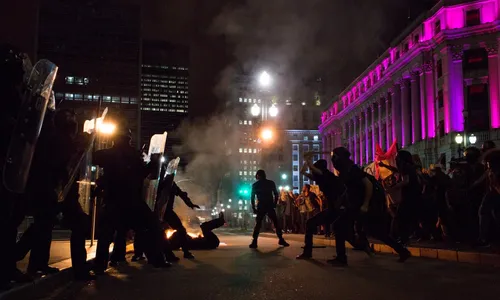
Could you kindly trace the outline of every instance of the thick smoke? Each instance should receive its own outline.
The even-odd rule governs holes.
[[[248,0],[229,5],[215,19],[211,28],[211,34],[224,35],[234,47],[235,64],[241,66],[246,70],[251,70],[259,66],[266,66],[285,77],[286,89],[300,95],[304,84],[303,80],[321,76],[328,80],[328,87],[331,93],[337,93],[356,76],[373,60],[386,49],[387,45],[384,35],[391,24],[403,11],[403,20],[409,1],[403,0],[358,1],[346,0],[276,0],[272,1],[260,0]],[[223,76],[219,88],[225,88]],[[388,11],[394,12],[399,10],[399,14],[390,15]],[[228,69],[235,69],[232,64]]]

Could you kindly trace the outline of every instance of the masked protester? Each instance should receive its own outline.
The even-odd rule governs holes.
[[[253,212],[257,215],[256,222],[253,233],[253,239],[249,247],[250,248],[257,249],[257,242],[263,219],[267,215],[272,221],[275,227],[277,236],[279,240],[279,245],[286,247],[290,246],[284,239],[282,235],[281,225],[279,224],[276,213],[275,208],[279,198],[279,193],[276,187],[275,182],[267,179],[266,174],[264,170],[258,170],[255,176],[257,181],[252,186],[251,201]],[[258,200],[257,207],[255,205],[255,196]]]
[[[140,152],[135,150],[131,145],[131,133],[120,127],[120,132],[115,134],[113,148],[97,151],[93,156],[94,164],[98,165],[104,169],[104,207],[100,221],[100,231],[97,248],[94,269],[97,274],[102,274],[107,268],[109,256],[109,246],[113,239],[113,235],[118,228],[131,228],[136,232],[145,232],[145,250],[149,263],[156,267],[166,267],[171,265],[165,261],[162,251],[164,246],[165,234],[156,216],[142,198],[142,191],[144,179],[152,171],[144,164]]]
[[[344,233],[351,231],[354,221],[357,225],[359,238],[359,242],[358,248],[363,249],[370,254],[369,244],[365,234],[369,234],[380,240],[395,250],[400,256],[399,261],[403,262],[411,256],[410,252],[390,237],[387,233],[384,222],[386,216],[385,203],[385,193],[383,187],[378,183],[374,177],[367,174],[363,171],[351,160],[349,151],[344,147],[340,147],[333,150],[332,161],[335,168],[339,173],[339,177],[346,187],[347,199],[346,205],[347,209],[339,225],[348,227],[341,229]],[[346,257],[337,259],[336,263],[341,264],[347,264]]]
[[[221,227],[225,224],[224,215],[221,211],[218,218],[202,223],[200,227],[202,231],[202,235],[195,237],[188,236],[186,241],[188,245],[189,249],[196,250],[211,250],[215,249],[219,246],[220,242],[219,238],[213,232],[213,230]],[[172,236],[168,239],[172,249],[178,249],[182,247],[183,242],[179,232],[177,231],[172,234]]]
[[[324,195],[328,203],[327,208],[308,220],[306,225],[305,244],[303,253],[296,257],[299,259],[308,259],[312,257],[313,241],[313,235],[319,225],[323,225],[327,226],[335,222],[334,229],[336,244],[337,258],[344,266],[347,262],[345,246],[345,241],[348,237],[344,227],[339,227],[337,223],[346,209],[344,202],[345,198],[345,187],[338,177],[328,170],[326,160],[319,160],[313,164],[312,161],[312,155],[305,155],[305,164],[301,170],[301,174],[316,182],[319,186],[319,188]],[[311,170],[311,174],[306,172],[307,166]],[[331,263],[336,263],[338,260],[330,260]]]

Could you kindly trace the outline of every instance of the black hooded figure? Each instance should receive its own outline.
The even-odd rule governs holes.
[[[323,159],[316,161],[313,165],[310,155],[305,155],[305,164],[301,171],[302,174],[318,184],[320,189],[325,196],[328,203],[327,208],[314,216],[307,221],[306,225],[305,244],[303,253],[296,258],[299,259],[308,259],[312,257],[313,241],[313,234],[318,226],[323,225],[328,226],[337,220],[344,211],[345,207],[342,202],[345,191],[345,188],[340,179],[327,169],[327,161]],[[343,250],[339,239],[337,246],[337,256],[342,257],[345,253],[345,245]],[[344,236],[340,233],[337,223],[334,228],[336,240]],[[305,173],[306,167],[310,167],[311,173]]]
[[[253,233],[253,239],[249,247],[254,249],[257,248],[257,242],[263,219],[267,215],[272,221],[275,227],[277,236],[279,240],[279,245],[286,247],[290,245],[283,239],[281,227],[278,221],[275,209],[278,201],[279,195],[274,181],[269,180],[266,178],[266,174],[264,170],[258,170],[255,176],[257,181],[252,185],[251,200],[252,208],[255,215],[256,213],[256,222]],[[257,207],[255,205],[255,196],[258,200]]]

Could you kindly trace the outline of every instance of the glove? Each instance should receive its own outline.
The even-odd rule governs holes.
[[[55,111],[56,109],[56,104],[54,91],[51,91],[51,95],[50,95],[48,104],[47,109],[51,111]]]
[[[195,204],[194,203],[191,207],[191,209],[195,209],[194,208],[200,209],[200,206],[199,206]]]

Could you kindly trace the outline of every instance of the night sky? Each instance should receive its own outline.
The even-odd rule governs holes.
[[[191,65],[190,70],[190,116],[195,117],[204,117],[215,111],[223,95],[229,88],[227,78],[236,70],[253,71],[265,68],[281,75],[281,89],[287,90],[292,97],[300,98],[310,95],[306,82],[313,78],[322,77],[325,84],[328,98],[337,94],[356,77],[387,48],[390,41],[401,32],[409,22],[434,4],[434,0],[244,0],[144,0],[143,5],[143,38],[159,39],[190,46]],[[34,49],[37,0],[25,0],[0,4],[0,40],[10,42],[33,55]]]

